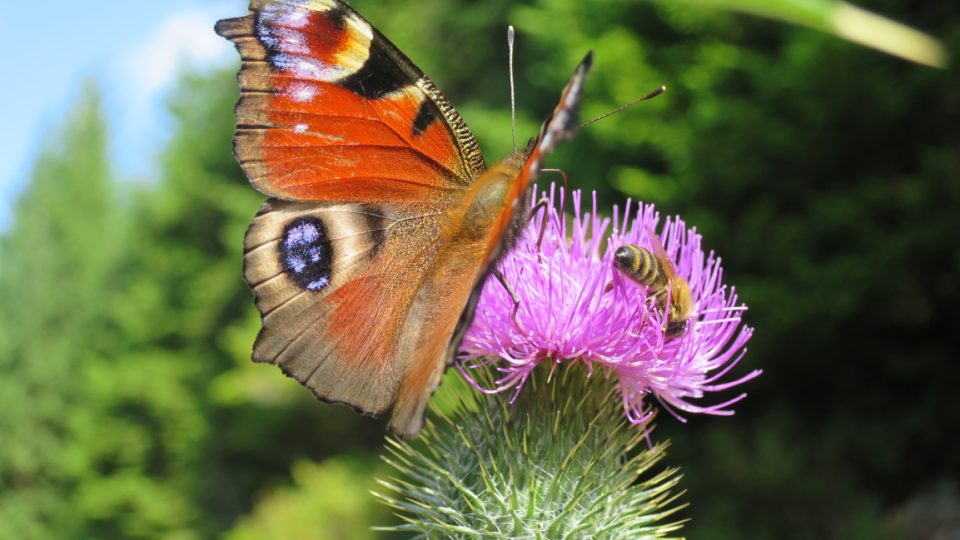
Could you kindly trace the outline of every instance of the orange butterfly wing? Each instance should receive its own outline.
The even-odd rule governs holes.
[[[526,187],[539,169],[540,157],[571,129],[568,121],[547,124],[527,154],[514,156],[487,172],[475,139],[458,114],[423,73],[348,5],[336,0],[253,0],[249,16],[219,21],[216,31],[234,42],[242,57],[235,154],[255,188],[270,196],[245,236],[244,275],[262,315],[263,327],[254,346],[254,361],[275,363],[324,400],[349,404],[362,412],[376,414],[392,406],[391,430],[412,437],[421,429],[426,404],[444,369],[453,359],[489,267],[500,251],[507,229],[516,223]],[[491,219],[472,222],[469,212],[478,194],[499,193],[498,182],[510,187],[486,211]],[[572,98],[562,100],[554,116],[568,117],[576,103],[586,68],[582,68],[568,86],[576,88]]]
[[[216,31],[236,44],[243,62],[238,76],[242,95],[236,109],[238,123],[234,151],[253,185],[266,195],[287,199],[353,202],[417,202],[434,192],[464,186],[486,169],[477,142],[461,118],[431,82],[412,62],[348,5],[335,0],[253,0],[249,16],[219,21]]]

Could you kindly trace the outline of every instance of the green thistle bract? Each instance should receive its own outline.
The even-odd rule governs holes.
[[[505,394],[462,399],[449,415],[436,414],[418,439],[408,442],[389,438],[386,459],[401,476],[378,482],[388,491],[374,495],[398,511],[405,524],[381,529],[416,532],[418,538],[605,539],[663,538],[682,527],[682,520],[664,521],[682,507],[671,491],[681,479],[675,468],[652,472],[665,453],[666,443],[649,448],[644,441],[644,430],[628,423],[620,413],[617,389],[613,381],[596,371],[589,377],[584,367],[560,370],[551,381],[545,368],[535,370],[526,390],[511,404]]]

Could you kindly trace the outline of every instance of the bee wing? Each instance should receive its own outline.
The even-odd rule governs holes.
[[[654,255],[661,264],[661,268],[665,275],[667,282],[674,282],[677,278],[677,274],[676,267],[672,259],[667,253],[661,242],[655,232],[649,226],[646,229]]]

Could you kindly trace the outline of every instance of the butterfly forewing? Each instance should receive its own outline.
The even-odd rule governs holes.
[[[484,170],[483,159],[473,135],[453,108],[423,73],[351,7],[334,0],[253,0],[248,16],[224,20],[217,24],[217,32],[234,42],[241,55],[241,98],[237,106],[236,154],[253,185],[266,195],[303,200],[389,202],[396,204],[426,200],[431,190],[449,190],[466,185]]]

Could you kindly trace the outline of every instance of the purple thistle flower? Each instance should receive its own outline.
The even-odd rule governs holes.
[[[734,290],[723,284],[720,258],[702,252],[700,235],[678,218],[667,218],[659,228],[660,218],[652,205],[639,204],[634,212],[629,200],[622,213],[614,206],[611,236],[605,236],[612,219],[598,216],[595,192],[591,213],[582,213],[580,192],[573,192],[574,215],[569,228],[556,209],[554,191],[551,187],[548,219],[541,248],[536,247],[542,219],[538,213],[519,237],[513,249],[498,265],[521,303],[514,318],[514,305],[504,287],[495,278],[486,281],[472,324],[460,349],[467,354],[457,366],[474,387],[489,394],[513,388],[518,393],[536,365],[550,361],[553,367],[577,361],[604,368],[617,376],[627,419],[636,425],[645,422],[653,413],[645,407],[644,398],[651,393],[676,418],[686,421],[677,411],[731,416],[731,406],[745,397],[745,393],[714,405],[697,405],[692,402],[710,392],[726,390],[761,375],[757,369],[735,380],[719,382],[742,358],[754,329],[741,325],[741,314],[747,307],[739,303]],[[649,231],[656,231],[667,254],[675,262],[677,275],[687,281],[693,297],[694,309],[682,334],[672,339],[664,335],[664,315],[644,286],[624,276],[613,266],[613,252],[621,245],[634,244],[653,251]],[[501,373],[494,388],[483,388],[469,375],[470,370],[490,363]],[[564,193],[560,190],[560,208],[564,203]]]

